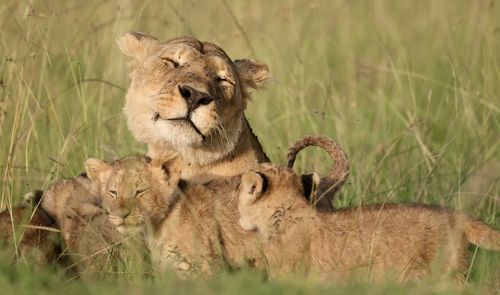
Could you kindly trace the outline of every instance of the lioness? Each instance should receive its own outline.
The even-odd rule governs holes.
[[[309,273],[325,278],[345,278],[359,272],[379,278],[392,272],[401,280],[422,278],[431,274],[432,267],[439,271],[452,272],[461,275],[467,270],[469,243],[491,250],[500,250],[500,233],[482,222],[447,209],[419,204],[382,204],[339,210],[332,213],[319,213],[304,198],[299,176],[288,170],[280,167],[262,164],[260,169],[243,174],[238,199],[238,210],[241,216],[239,220],[240,225],[251,233],[257,233],[263,251],[266,255],[272,272],[277,275],[294,270],[305,269]]]
[[[128,234],[140,232],[145,233],[145,239],[155,264],[161,268],[170,267],[177,269],[210,273],[223,261],[233,267],[240,267],[248,263],[260,269],[266,269],[265,257],[256,244],[255,233],[248,233],[238,225],[237,193],[242,184],[240,176],[218,178],[202,184],[180,182],[181,172],[184,166],[180,157],[175,152],[152,160],[143,156],[130,156],[110,164],[101,160],[91,158],[86,161],[89,177],[100,186],[100,194],[111,221],[121,233]],[[310,196],[313,190],[312,184],[318,183],[320,177],[316,174],[299,176],[293,187],[301,187],[305,196]],[[331,170],[338,170],[339,163],[335,162]],[[331,156],[340,152],[329,150]],[[347,171],[340,171],[338,175],[344,175]],[[335,183],[326,176],[325,180]],[[312,176],[318,181],[311,181]],[[328,175],[336,175],[332,171]]]
[[[223,50],[214,44],[187,37],[176,38],[163,43],[151,36],[141,33],[127,33],[118,40],[119,47],[125,55],[133,58],[131,65],[131,84],[127,94],[124,110],[129,127],[137,140],[148,144],[148,155],[153,158],[170,149],[174,149],[181,154],[185,162],[182,172],[182,179],[208,179],[212,176],[232,176],[256,167],[259,162],[269,162],[267,157],[245,118],[244,112],[249,96],[248,88],[261,89],[269,78],[268,68],[265,64],[249,59],[236,60],[232,61]]]

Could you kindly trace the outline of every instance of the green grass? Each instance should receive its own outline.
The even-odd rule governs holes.
[[[1,0],[0,5],[0,204],[2,208],[18,203],[23,194],[33,189],[44,188],[60,178],[74,176],[83,170],[83,159],[89,156],[113,159],[132,153],[145,151],[145,146],[136,142],[128,130],[121,111],[128,82],[125,61],[115,43],[115,37],[126,31],[144,31],[165,40],[180,35],[189,35],[218,44],[233,58],[252,57],[268,63],[274,79],[266,91],[255,93],[246,113],[264,148],[273,161],[284,163],[286,150],[292,141],[309,134],[325,134],[340,142],[350,157],[352,172],[336,206],[358,205],[362,203],[415,201],[452,207],[478,217],[500,229],[500,15],[500,5],[493,1],[381,1],[228,1],[144,1],[143,5],[130,1],[31,1]],[[163,290],[167,293],[268,293],[399,294],[500,292],[500,254],[473,249],[474,258],[465,290],[437,281],[406,286],[391,283],[375,285],[365,282],[321,286],[296,279],[287,282],[269,283],[250,273],[224,274],[207,281],[175,283],[166,275],[154,280],[139,278],[128,280],[87,282],[71,281],[55,276],[50,270],[34,271],[29,268],[0,265],[0,288],[8,293],[34,293],[37,288],[43,292],[139,294]],[[328,171],[328,157],[315,149],[300,156],[298,163],[302,170]]]

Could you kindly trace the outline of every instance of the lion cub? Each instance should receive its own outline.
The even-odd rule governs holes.
[[[382,204],[339,210],[332,213],[319,213],[304,199],[299,176],[286,169],[264,164],[256,171],[243,174],[238,198],[239,222],[242,227],[252,233],[257,232],[261,243],[262,250],[266,255],[273,274],[277,275],[291,271],[303,270],[310,274],[326,279],[337,278],[346,278],[359,272],[377,278],[393,273],[401,280],[416,279],[430,275],[433,267],[439,267],[435,270],[464,274],[468,265],[468,247],[470,243],[492,250],[500,250],[500,233],[482,222],[447,209],[419,204]]]
[[[129,156],[110,164],[100,160],[91,158],[86,161],[89,176],[100,185],[101,195],[110,220],[117,230],[126,235],[142,233],[153,260],[153,264],[162,271],[167,268],[195,273],[209,274],[220,265],[223,254],[236,265],[242,265],[251,254],[245,253],[244,246],[252,235],[245,232],[237,223],[237,210],[236,203],[231,201],[237,185],[237,177],[224,178],[205,184],[184,185],[180,180],[182,165],[182,160],[174,153],[152,160],[144,156]],[[220,251],[220,238],[224,239],[225,254]]]
[[[101,206],[101,200],[98,194],[97,187],[85,174],[73,178],[60,180],[55,183],[43,194],[40,206],[55,222],[55,226],[60,229],[65,245],[62,255],[70,260],[71,269],[87,278],[103,274],[110,269],[114,268],[116,260],[117,255],[119,247],[123,237],[108,220]]]

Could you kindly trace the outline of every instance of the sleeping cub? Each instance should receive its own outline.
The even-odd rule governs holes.
[[[133,235],[140,232],[144,234],[146,244],[151,253],[154,265],[161,270],[168,268],[194,274],[196,273],[209,274],[219,267],[223,256],[231,261],[233,265],[241,265],[255,255],[246,251],[245,246],[251,242],[253,234],[245,232],[237,223],[238,218],[236,204],[233,200],[239,177],[224,178],[204,184],[184,186],[180,180],[182,161],[176,154],[165,154],[163,159],[152,160],[144,156],[130,156],[110,164],[97,159],[90,159],[86,161],[89,176],[100,185],[100,193],[111,222],[117,230],[126,235]],[[223,239],[224,250],[220,247]]]
[[[108,220],[101,206],[101,200],[97,192],[96,185],[85,174],[73,178],[58,180],[43,194],[40,206],[55,222],[55,226],[60,230],[65,244],[62,252],[63,258],[70,260],[68,269],[75,271],[77,276],[82,276],[87,279],[116,272],[116,267],[122,259],[123,251],[119,251],[122,245],[123,237]]]

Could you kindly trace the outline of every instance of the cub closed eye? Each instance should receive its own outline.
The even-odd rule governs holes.
[[[109,195],[114,198],[118,197],[117,196],[117,191],[113,190],[109,190],[111,191],[108,191]]]
[[[179,68],[180,66],[180,64],[172,59],[168,58],[162,58],[162,61],[167,64],[175,68]]]
[[[149,191],[150,188],[144,188],[146,189],[138,190],[136,191],[135,196],[135,197],[139,197],[146,193],[148,191]]]

